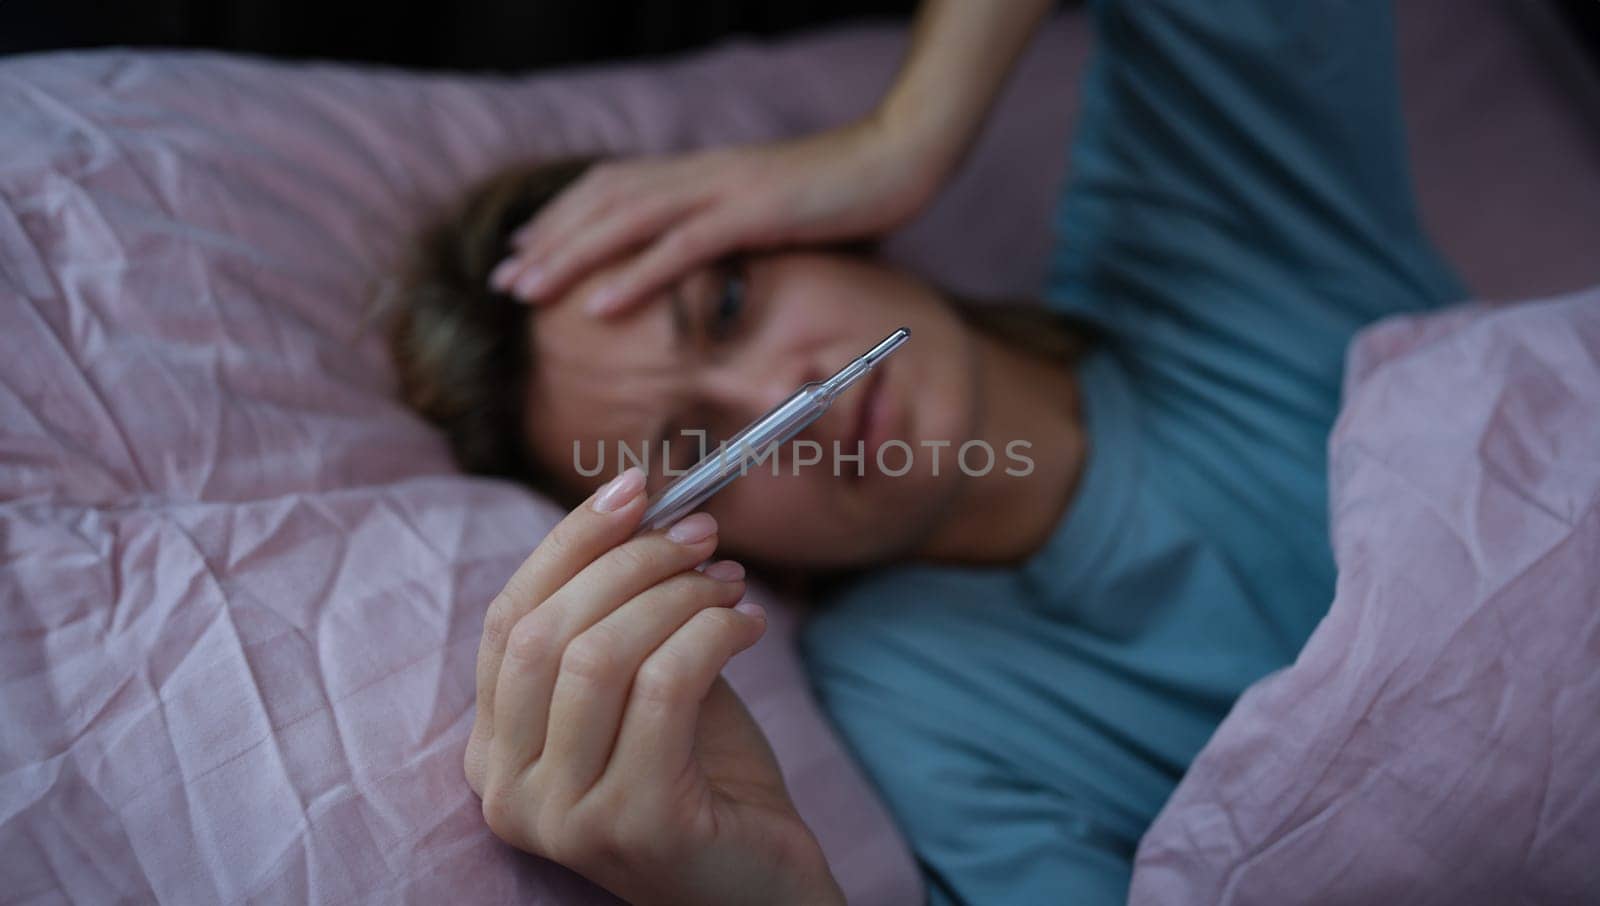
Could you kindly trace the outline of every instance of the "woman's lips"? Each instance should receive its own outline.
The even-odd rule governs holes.
[[[847,449],[840,452],[853,455],[857,449],[862,449],[864,456],[863,471],[871,471],[875,466],[875,458],[879,447],[890,439],[889,434],[891,426],[891,399],[885,388],[887,363],[877,366],[868,377],[863,396],[856,413],[855,428]],[[849,474],[854,475],[856,469],[844,467]]]

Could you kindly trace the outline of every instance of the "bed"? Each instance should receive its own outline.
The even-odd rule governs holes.
[[[527,490],[458,473],[441,438],[401,406],[375,317],[416,229],[479,177],[510,161],[580,152],[651,152],[787,135],[859,114],[892,75],[904,35],[865,25],[772,44],[733,43],[685,58],[512,77],[451,75],[186,52],[99,50],[0,60],[0,896],[8,902],[615,902],[572,872],[510,850],[490,836],[460,772],[484,604],[560,512]],[[1405,99],[1420,200],[1428,223],[1481,300],[1432,318],[1379,323],[1352,346],[1344,412],[1329,444],[1339,595],[1297,664],[1252,688],[1214,737],[1139,849],[1135,902],[1576,902],[1600,889],[1592,848],[1599,836],[1600,690],[1600,320],[1600,164],[1600,118],[1554,59],[1568,49],[1510,0],[1415,0],[1399,6]],[[1070,12],[1048,25],[1010,85],[991,128],[935,207],[885,243],[884,254],[950,288],[978,296],[1026,295],[1039,287],[1076,103],[1071,87],[1091,49],[1084,21]],[[756,585],[773,618],[766,638],[731,664],[728,677],[772,739],[792,792],[852,903],[915,903],[924,896],[914,856],[811,697],[791,643],[807,605]]]

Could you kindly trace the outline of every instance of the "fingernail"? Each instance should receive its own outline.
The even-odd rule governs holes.
[[[674,542],[682,544],[693,544],[704,540],[716,532],[717,526],[715,519],[709,513],[699,512],[688,516],[673,525],[667,532],[667,537]]]
[[[602,315],[607,313],[613,308],[619,297],[616,287],[607,286],[598,290],[586,301],[585,312],[591,315]]]
[[[526,244],[532,235],[532,229],[528,226],[524,226],[513,232],[509,238],[509,243],[514,247],[520,248]]]
[[[643,488],[645,484],[643,471],[637,467],[630,467],[607,483],[597,492],[593,504],[594,510],[602,514],[613,512],[630,502]]]
[[[528,268],[518,279],[515,286],[515,294],[521,298],[530,299],[543,287],[544,276],[541,270],[535,265]]]
[[[735,605],[734,609],[739,612],[765,620],[765,613],[764,609],[761,605],[749,600],[744,600]]]
[[[506,292],[510,285],[510,279],[516,268],[517,260],[509,257],[494,268],[489,277],[489,285],[497,291]]]
[[[740,563],[730,560],[721,560],[707,566],[704,570],[704,574],[719,581],[730,582],[742,579],[745,575],[745,570]]]

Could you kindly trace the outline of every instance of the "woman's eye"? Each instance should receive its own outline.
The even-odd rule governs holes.
[[[746,287],[744,276],[737,268],[730,268],[725,276],[719,293],[714,303],[709,326],[709,332],[712,339],[717,340],[725,339],[732,331],[744,307]]]

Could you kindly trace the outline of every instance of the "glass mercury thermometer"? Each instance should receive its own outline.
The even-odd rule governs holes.
[[[769,453],[816,421],[827,410],[838,396],[865,376],[880,362],[909,338],[909,329],[902,327],[828,379],[806,383],[786,400],[725,442],[664,488],[648,506],[638,533],[667,526],[693,511],[747,469],[749,465],[764,462]]]

